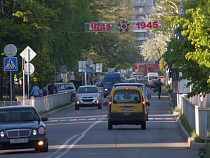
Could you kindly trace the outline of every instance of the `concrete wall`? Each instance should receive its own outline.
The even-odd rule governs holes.
[[[208,115],[209,112],[210,114],[210,109],[199,107],[201,106],[196,105],[191,102],[186,98],[185,99],[185,95],[181,94],[178,94],[177,97],[177,106],[180,108],[182,108],[182,112],[185,116],[191,128],[195,129],[197,135],[201,138],[205,139],[207,136],[207,131],[209,131],[209,129],[210,125],[208,126],[210,123],[209,121],[208,123],[208,119],[210,119]]]

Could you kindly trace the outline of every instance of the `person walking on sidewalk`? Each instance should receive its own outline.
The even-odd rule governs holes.
[[[161,91],[161,87],[162,83],[161,83],[160,79],[157,80],[159,81],[155,83],[156,85],[157,88],[158,86],[158,96],[160,100]]]
[[[40,89],[37,85],[36,83],[35,85],[32,89],[30,95],[30,96],[33,95],[35,97],[33,98],[39,97],[39,93]]]

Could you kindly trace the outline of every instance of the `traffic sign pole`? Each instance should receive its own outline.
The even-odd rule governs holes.
[[[29,84],[30,84],[29,81],[30,69],[30,65],[29,63],[28,69],[29,75],[28,73],[28,99],[30,99],[30,95],[29,90],[30,85]],[[30,63],[30,49],[28,49],[28,60]]]
[[[25,58],[22,58],[22,64],[23,78],[23,105],[25,105],[25,66],[24,68],[25,62]]]

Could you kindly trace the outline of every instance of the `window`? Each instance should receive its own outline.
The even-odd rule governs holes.
[[[114,101],[112,102],[117,103],[140,103],[141,99],[140,100],[140,95],[139,91],[135,90],[116,90],[114,93]]]

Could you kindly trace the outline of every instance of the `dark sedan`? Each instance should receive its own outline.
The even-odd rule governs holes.
[[[48,141],[47,130],[43,121],[47,121],[49,119],[45,117],[41,118],[40,116],[33,106],[8,106],[6,107],[0,107],[0,149],[16,149],[33,148],[37,151],[43,152],[47,152],[48,150]]]
[[[156,82],[158,82],[158,79],[152,79],[150,83],[149,82],[150,89],[156,87]]]

